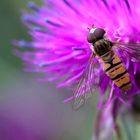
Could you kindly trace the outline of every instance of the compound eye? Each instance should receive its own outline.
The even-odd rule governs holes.
[[[93,33],[91,33],[87,36],[87,40],[89,43],[93,43],[95,41],[95,37]]]

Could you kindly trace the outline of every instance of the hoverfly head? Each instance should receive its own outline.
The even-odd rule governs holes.
[[[105,31],[104,29],[100,28],[91,28],[89,31],[89,35],[87,36],[87,40],[88,42],[93,44],[98,40],[102,39],[104,37]]]

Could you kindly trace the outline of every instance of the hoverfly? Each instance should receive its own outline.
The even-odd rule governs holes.
[[[100,28],[96,28],[92,27],[93,28],[89,29],[89,34],[87,37],[87,42],[91,44],[92,52],[88,63],[84,71],[83,76],[78,85],[75,91],[74,96],[73,108],[76,109],[80,108],[85,102],[93,92],[92,90],[93,90],[92,80],[94,76],[94,58],[97,57],[99,58],[100,63],[102,63],[102,66],[104,71],[110,78],[117,87],[124,92],[131,90],[131,85],[130,76],[128,72],[124,63],[116,52],[119,51],[123,52],[123,55],[124,53],[126,57],[130,57],[129,53],[130,54],[131,54],[132,60],[139,60],[140,56],[140,49],[137,47],[140,47],[140,44],[130,44],[118,42],[111,42],[110,40],[106,39],[105,34],[106,33],[104,29]],[[127,45],[127,47],[124,46]],[[135,47],[135,48],[133,47],[134,45]]]

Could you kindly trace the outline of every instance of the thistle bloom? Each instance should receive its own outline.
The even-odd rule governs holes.
[[[106,30],[106,36],[109,40],[114,41],[120,40],[121,42],[128,43],[140,43],[140,30],[139,26],[140,20],[140,9],[139,11],[140,3],[138,0],[94,0],[96,1],[91,0],[85,1],[87,0],[54,0],[56,1],[48,0],[44,0],[44,3],[42,7],[38,7],[33,3],[29,3],[29,7],[32,9],[32,13],[24,12],[22,18],[24,23],[29,29],[29,33],[32,37],[32,42],[22,41],[15,41],[16,45],[26,49],[27,48],[29,50],[17,51],[16,54],[19,55],[24,61],[26,70],[40,72],[44,73],[46,75],[44,80],[49,81],[58,81],[58,87],[62,87],[66,86],[71,88],[75,87],[81,78],[86,67],[89,59],[92,52],[89,45],[86,40],[88,32],[87,28],[93,25],[96,27],[102,28]],[[108,78],[100,65],[94,72],[94,76],[93,85],[96,84],[100,91],[100,101],[103,101],[105,93],[110,87],[111,89],[107,103],[110,107],[110,103],[117,99],[123,102],[130,99],[134,94],[139,93],[140,87],[140,70],[139,68],[140,64],[138,59],[131,59],[134,55],[128,50],[130,57],[125,57],[125,55],[120,51],[117,52],[120,57],[125,64],[128,71],[130,75],[132,84],[132,89],[127,94],[124,99],[121,89],[120,91],[113,83],[109,77]],[[133,48],[135,49],[135,45]]]

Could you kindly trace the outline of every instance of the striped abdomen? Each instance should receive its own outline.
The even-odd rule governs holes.
[[[104,70],[109,77],[114,81],[115,85],[124,91],[127,91],[131,89],[131,85],[130,78],[128,71],[126,69],[125,65],[117,55],[114,55],[111,60],[106,62],[104,60],[103,68],[104,66]]]

